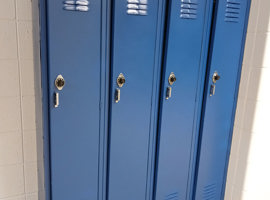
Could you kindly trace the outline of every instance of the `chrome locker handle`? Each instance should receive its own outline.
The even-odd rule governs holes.
[[[171,94],[172,88],[169,86],[168,85],[166,92],[166,99],[167,101],[170,97],[171,99]]]
[[[219,72],[214,72],[214,73],[212,77],[212,83],[210,87],[210,96],[214,96],[216,91],[216,84],[219,79],[220,81],[221,76],[217,73]]]
[[[122,88],[126,82],[126,80],[123,74],[121,73],[120,73],[117,78],[116,82],[119,88],[118,87],[115,91],[115,101],[117,104],[120,100],[120,88]]]
[[[168,82],[170,86],[167,87],[166,92],[166,99],[167,101],[170,97],[171,99],[172,93],[172,87],[171,87],[176,81],[176,77],[174,73],[172,72],[171,72],[168,79]]]
[[[54,94],[54,106],[55,108],[59,107],[59,93],[57,92],[55,93]]]
[[[115,101],[117,104],[120,100],[120,90],[118,87],[115,91]]]
[[[57,90],[60,91],[64,88],[65,84],[65,80],[63,76],[61,74],[56,77],[58,78],[56,78],[54,83]],[[59,96],[60,96],[59,92],[55,92],[54,95],[54,106],[55,108],[59,107]]]

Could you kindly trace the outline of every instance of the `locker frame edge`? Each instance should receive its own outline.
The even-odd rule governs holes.
[[[99,157],[103,156],[103,159],[99,159],[99,163],[98,194],[98,200],[105,200],[106,196],[106,173],[107,165],[106,161],[107,155],[108,123],[108,115],[109,87],[109,79],[110,71],[109,62],[110,38],[109,36],[110,32],[110,8],[111,0],[102,0],[101,13],[101,18],[102,23],[101,32],[102,36],[101,47],[101,74],[104,73],[104,76],[101,77],[100,95],[104,95],[104,102],[101,101],[99,106],[100,112],[100,120],[99,153]],[[50,151],[49,110],[49,90],[48,86],[49,82],[48,77],[48,59],[47,36],[47,0],[38,0],[39,20],[40,51],[41,75],[42,104],[42,119],[43,125],[42,129],[43,147],[43,165],[44,183],[45,200],[51,200],[51,186]],[[103,81],[106,84],[102,84]]]

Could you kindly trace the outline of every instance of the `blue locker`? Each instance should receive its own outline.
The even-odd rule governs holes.
[[[217,200],[224,198],[224,190],[226,182],[226,178],[228,159],[230,149],[231,137],[233,126],[234,116],[238,90],[238,83],[241,70],[242,56],[244,46],[246,29],[246,24],[249,12],[250,0],[218,0],[216,5],[211,46],[211,50],[209,56],[209,73],[205,93],[205,101],[201,135],[200,155],[198,161],[197,183],[194,197],[196,200],[209,199]]]
[[[50,130],[50,146],[51,200],[89,200],[98,199],[99,162],[100,110],[100,102],[103,102],[104,95],[100,92],[102,84],[100,80],[104,79],[105,74],[101,74],[101,44],[103,32],[102,31],[102,4],[106,2],[105,0],[82,0],[78,1],[48,0],[47,5],[48,76],[49,86],[49,108]]]
[[[115,0],[112,9],[113,9],[111,59],[111,105],[110,128],[109,160],[108,169],[108,200],[136,200],[151,199],[152,188],[151,190],[153,162],[153,152],[155,145],[155,112],[157,108],[159,83],[158,78],[160,71],[161,46],[162,42],[162,16],[165,1],[161,0],[125,0],[121,1]]]
[[[165,49],[164,62],[163,92],[161,96],[159,141],[157,157],[157,163],[155,200],[163,200],[190,199],[192,195],[193,174],[195,165],[196,147],[199,119],[201,111],[200,102],[204,86],[203,85],[206,70],[205,65],[206,58],[208,51],[208,43],[211,21],[212,0],[179,0],[175,1],[170,1],[168,9],[167,34]]]

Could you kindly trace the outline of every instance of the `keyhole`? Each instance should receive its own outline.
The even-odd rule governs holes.
[[[216,81],[220,79],[220,76],[218,75],[216,75],[215,78]]]
[[[213,74],[212,81],[214,84],[221,78],[219,74],[217,73],[219,72],[216,72]]]
[[[59,87],[63,87],[65,83],[64,79],[61,78],[57,80],[57,86]]]
[[[176,80],[176,78],[175,77],[171,77],[170,81],[171,79],[171,82],[175,82]]]
[[[119,78],[119,82],[120,84],[124,84],[125,83],[125,79],[123,78]]]

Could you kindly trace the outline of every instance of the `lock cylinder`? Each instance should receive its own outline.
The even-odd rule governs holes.
[[[169,77],[168,81],[170,85],[174,85],[172,84],[176,81],[176,77],[174,73],[172,72]]]
[[[120,88],[124,86],[122,85],[124,85],[126,81],[124,75],[121,73],[120,73],[117,79],[117,84]]]
[[[214,72],[213,76],[212,77],[212,82],[215,83],[221,78],[219,74],[217,73],[219,72]]]
[[[55,85],[58,90],[62,90],[65,85],[65,80],[62,75],[58,75],[56,79],[55,80]]]

